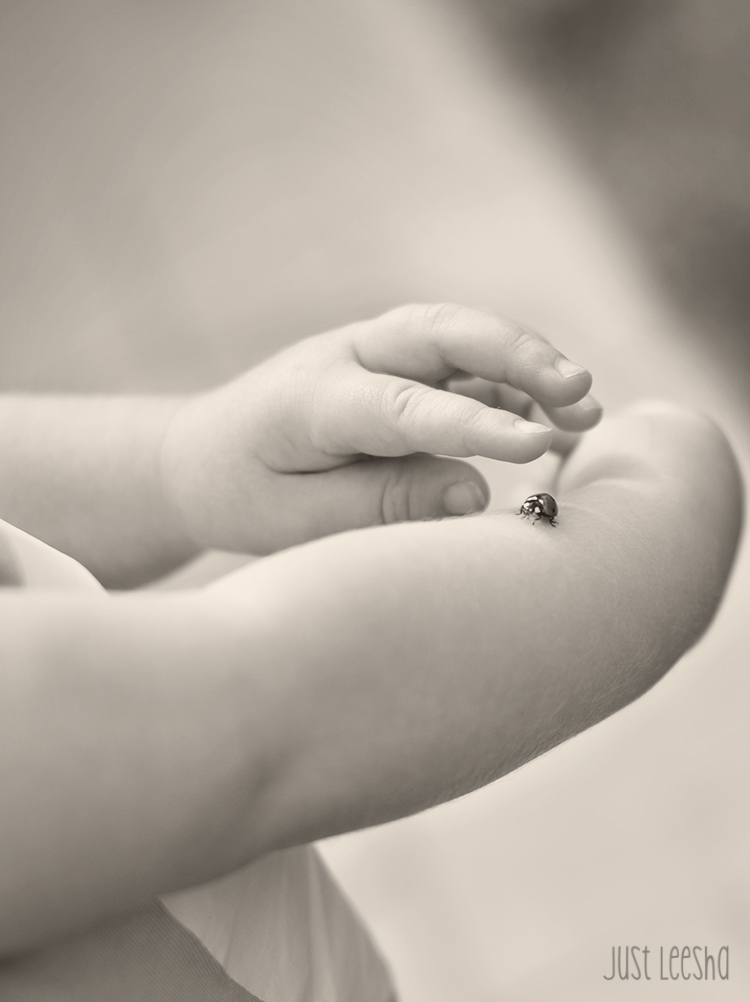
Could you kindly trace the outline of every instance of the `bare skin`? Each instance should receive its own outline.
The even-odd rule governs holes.
[[[482,456],[517,463],[530,462],[555,444],[554,428],[583,432],[601,418],[601,407],[589,395],[591,373],[567,360],[542,337],[508,321],[466,307],[440,304],[401,307],[377,318],[303,340],[220,388],[188,398],[3,397],[0,401],[0,451],[4,473],[0,481],[0,516],[79,559],[109,587],[127,587],[155,578],[207,548],[263,554],[338,531],[383,523],[483,510],[489,497],[486,482],[472,466],[448,457]],[[519,419],[535,402],[546,423]]]
[[[408,814],[485,784],[619,709],[651,687],[704,632],[722,596],[741,529],[741,486],[734,457],[721,432],[703,415],[669,405],[655,404],[632,409],[587,434],[563,465],[554,491],[560,506],[559,527],[532,526],[512,513],[366,528],[291,547],[202,591],[170,595],[62,596],[7,589],[2,596],[0,742],[0,798],[0,950],[8,956],[148,901],[156,895],[229,871],[265,852]]]

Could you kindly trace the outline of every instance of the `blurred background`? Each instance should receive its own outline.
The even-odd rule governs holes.
[[[0,118],[3,139],[0,190],[0,390],[174,392],[202,388],[227,378],[295,339],[410,301],[457,301],[507,314],[538,328],[595,374],[594,392],[607,409],[654,394],[697,405],[717,417],[750,470],[750,7],[742,0],[251,0],[67,0],[6,0],[0,7]],[[629,996],[744,1000],[750,997],[749,655],[750,553],[744,547],[725,603],[708,635],[653,692],[625,711],[487,789],[405,821],[328,841],[321,849],[390,961],[404,1002],[586,1001]],[[604,982],[614,945],[730,947],[730,981],[718,984]],[[509,470],[483,462],[496,506],[517,506],[544,473],[543,465]],[[217,555],[168,584],[182,587],[237,560]]]

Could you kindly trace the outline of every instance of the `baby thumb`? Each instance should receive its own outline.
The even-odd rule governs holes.
[[[465,515],[481,511],[487,506],[490,493],[488,486],[481,474],[469,464],[456,459],[440,458],[424,453],[396,459],[372,458],[314,476],[326,495],[320,505],[308,507],[317,510],[321,523],[316,528],[319,535],[350,529],[407,521]]]
[[[369,461],[375,464],[372,474],[376,482],[375,497],[379,499],[379,521],[384,524],[405,521],[466,515],[484,510],[489,500],[489,488],[480,473],[467,463],[455,459],[439,458],[424,453],[398,459]]]

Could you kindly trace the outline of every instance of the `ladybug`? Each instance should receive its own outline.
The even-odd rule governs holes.
[[[551,526],[556,526],[555,516],[558,514],[558,505],[554,498],[548,493],[542,493],[530,496],[524,502],[518,514],[524,517],[533,517],[533,523],[543,518],[548,520]]]

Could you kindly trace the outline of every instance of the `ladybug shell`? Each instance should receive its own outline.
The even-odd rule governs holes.
[[[550,494],[544,493],[529,496],[522,505],[521,512],[528,515],[537,515],[539,518],[544,517],[551,520],[558,514],[558,507],[554,498]]]
[[[525,504],[533,506],[535,502],[540,507],[542,516],[553,518],[558,514],[558,506],[556,501],[549,493],[542,493],[528,498]]]

